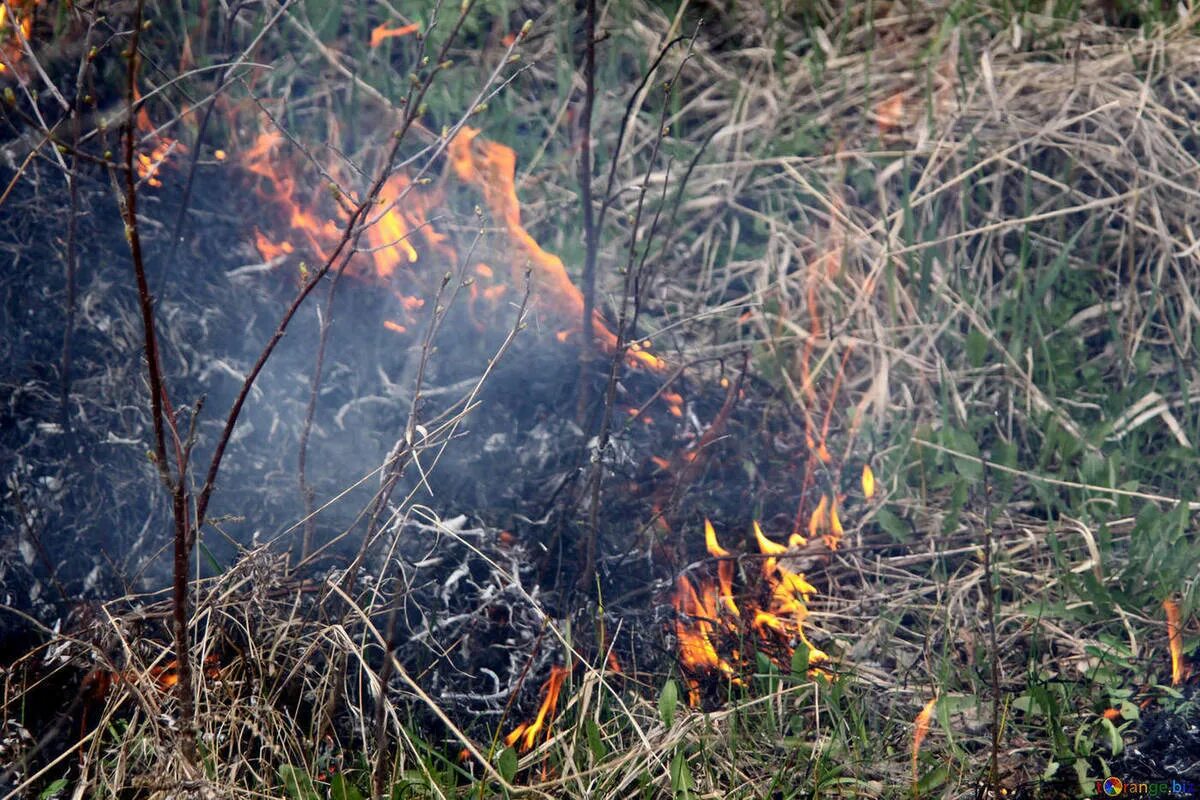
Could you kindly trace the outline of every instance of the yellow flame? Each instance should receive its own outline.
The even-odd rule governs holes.
[[[767,555],[776,556],[785,554],[788,548],[773,541],[767,538],[761,529],[758,522],[754,520],[753,528],[760,551],[763,555]]]
[[[864,496],[869,499],[874,497],[875,491],[875,476],[869,464],[865,464],[863,468],[861,482]]]
[[[518,281],[527,268],[532,269],[542,296],[541,300],[550,310],[576,325],[581,321],[584,304],[582,295],[569,278],[562,260],[557,256],[544,250],[523,226],[520,207],[515,188],[516,152],[510,148],[479,137],[480,130],[464,126],[450,143],[447,151],[451,165],[460,179],[479,188],[493,214],[505,228],[510,242],[511,265],[514,277]],[[664,361],[639,345],[629,347],[629,360],[655,371],[667,368]],[[617,348],[617,337],[605,325],[597,312],[593,318],[593,330],[596,341],[610,354]]]
[[[1168,639],[1172,668],[1172,685],[1180,685],[1184,679],[1185,673],[1185,667],[1182,642],[1182,630],[1178,605],[1174,600],[1168,598],[1163,601],[1163,605],[1167,620]]]
[[[531,723],[522,723],[505,737],[505,744],[511,747],[520,742],[520,750],[525,751],[532,749],[539,734],[547,724],[549,718],[553,717],[557,704],[563,683],[567,675],[567,671],[564,667],[555,665],[551,669],[550,675],[543,687],[544,697],[535,720]]]

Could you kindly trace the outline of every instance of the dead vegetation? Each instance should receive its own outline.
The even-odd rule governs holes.
[[[590,395],[615,413],[611,444],[588,451],[587,430],[494,403],[483,378],[521,387],[502,359],[476,371],[437,366],[470,350],[413,346],[404,389],[380,388],[405,422],[388,458],[339,483],[315,481],[323,500],[189,589],[197,760],[180,751],[166,599],[138,594],[102,603],[60,625],[24,616],[42,643],[10,666],[3,697],[5,722],[23,729],[22,708],[55,692],[75,699],[61,716],[11,739],[1,786],[16,796],[54,785],[92,796],[486,796],[705,797],[1070,796],[1120,768],[1197,778],[1185,733],[1143,744],[1142,714],[1194,720],[1195,688],[1172,678],[1163,601],[1181,605],[1181,664],[1195,651],[1200,551],[1192,518],[1197,410],[1200,51],[1196,16],[1149,17],[1138,30],[1114,27],[1102,4],[1051,14],[948,2],[918,7],[884,4],[806,9],[613,7],[602,11],[594,129],[597,170],[599,307],[610,324],[636,296],[636,329],[614,324],[617,345],[646,338],[668,369],[624,372],[618,387],[598,364]],[[677,578],[718,569],[702,552],[704,517],[714,517],[740,578],[757,573],[751,522],[779,541],[806,530],[820,499],[843,496],[844,535],[834,551],[813,539],[788,557],[818,592],[807,600],[806,636],[831,658],[822,674],[748,644],[738,683],[678,666],[670,594]],[[521,225],[576,276],[586,251],[575,227],[579,173],[569,115],[583,83],[551,31],[570,22],[565,10],[527,7],[534,23],[520,72],[481,109],[441,95],[429,118],[443,124],[469,110],[491,139],[516,147]],[[377,159],[378,143],[342,129],[333,97],[352,88],[364,116],[394,117],[378,57],[321,36],[308,9],[255,23],[308,44],[261,79],[265,94],[359,161]],[[5,476],[30,575],[47,486],[34,466]],[[323,526],[307,562],[281,555],[304,528],[345,503],[342,490],[371,484],[360,520]],[[494,80],[511,19],[447,54]],[[462,505],[497,490],[436,483],[440,471],[513,480],[528,494],[492,509]],[[505,736],[537,715],[546,676],[565,666],[565,690],[528,748],[506,747]],[[42,174],[26,137],[6,149],[18,179]],[[362,405],[348,397],[335,426],[308,412],[318,450]],[[473,254],[478,216],[436,220]],[[575,546],[600,529],[592,586]],[[871,499],[855,486],[862,463],[871,464],[880,487]],[[572,363],[520,347],[518,356],[551,371]],[[643,85],[619,57],[648,62],[663,59]],[[325,94],[305,97],[301,77],[320,66]],[[514,230],[495,218],[480,240],[502,245]],[[450,144],[433,123],[417,131],[432,151]],[[554,315],[515,316],[527,320],[553,340]],[[930,708],[928,733],[914,743],[914,717]],[[408,452],[413,470],[396,478],[394,452]],[[683,395],[675,424],[664,391]],[[488,460],[489,448],[513,450],[514,461]],[[55,398],[49,381],[20,390]],[[85,376],[71,394],[93,403]],[[687,708],[689,680],[705,702]],[[595,479],[576,478],[583,453]],[[455,441],[475,427],[483,444]],[[525,108],[521,143],[512,109]],[[325,561],[348,543],[349,561]]]

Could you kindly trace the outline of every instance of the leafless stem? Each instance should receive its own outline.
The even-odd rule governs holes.
[[[311,551],[313,537],[315,530],[315,522],[313,510],[314,492],[307,479],[307,466],[308,444],[315,415],[316,405],[321,382],[328,337],[332,319],[332,309],[337,287],[344,273],[344,268],[338,270],[330,284],[326,300],[324,313],[320,319],[319,338],[304,421],[301,430],[298,448],[298,480],[304,511],[304,528],[302,537],[301,558],[305,560]]]
[[[647,173],[642,182],[631,228],[627,261],[624,271],[624,283],[621,306],[616,329],[616,343],[610,364],[600,425],[592,458],[591,472],[585,490],[589,499],[588,523],[583,544],[585,563],[577,583],[578,589],[585,590],[594,582],[599,521],[599,505],[604,473],[604,453],[610,439],[615,406],[617,379],[629,348],[628,335],[633,326],[629,324],[629,311],[631,302],[635,321],[640,309],[641,284],[639,277],[656,230],[658,218],[657,214],[640,261],[638,259],[637,234],[644,211],[649,182],[649,174],[657,160],[665,134],[669,105],[664,98],[653,148],[647,163]],[[687,59],[681,61],[673,79],[665,86],[668,97]],[[658,60],[667,52],[665,47]],[[657,66],[657,60],[647,75]],[[669,181],[664,184],[665,191]]]
[[[89,61],[86,55],[81,57],[77,76],[71,123],[72,129],[72,143],[69,170],[67,174],[70,208],[67,224],[66,249],[66,272],[67,284],[66,313],[61,354],[61,381],[60,412],[62,428],[69,434],[71,430],[70,403],[73,334],[75,329],[78,256],[77,243],[79,197],[77,172],[80,160],[78,154],[81,132],[85,77]],[[86,40],[90,39],[92,25],[89,24]]]
[[[985,502],[984,537],[984,571],[986,579],[985,610],[987,616],[989,643],[990,679],[992,694],[992,710],[990,756],[988,779],[989,797],[999,797],[999,783],[998,766],[1001,718],[1001,692],[999,666],[1000,653],[998,647],[995,600],[996,591],[993,554],[992,500],[987,458],[982,460]]]
[[[586,0],[585,23],[585,58],[584,67],[585,91],[580,121],[580,148],[579,177],[585,240],[585,259],[581,278],[583,302],[582,334],[580,348],[580,372],[577,420],[581,427],[591,428],[587,423],[588,408],[590,404],[591,366],[595,352],[594,329],[596,266],[598,247],[592,196],[592,184],[593,172],[591,142],[592,115],[595,96],[595,38],[596,0]]]
[[[137,175],[134,168],[134,127],[139,35],[141,31],[144,0],[138,0],[128,53],[127,88],[126,94],[127,112],[123,125],[125,194],[122,210],[135,273],[144,332],[144,344],[147,363],[154,435],[154,460],[165,486],[171,494],[174,525],[173,588],[173,629],[176,653],[178,681],[176,686],[180,712],[181,745],[184,757],[191,763],[195,760],[194,710],[188,632],[188,574],[190,543],[185,475],[186,466],[181,452],[177,450],[177,474],[173,475],[167,461],[165,408],[170,406],[162,375],[152,300],[147,278],[137,218]],[[176,423],[172,417],[169,422],[174,433]]]

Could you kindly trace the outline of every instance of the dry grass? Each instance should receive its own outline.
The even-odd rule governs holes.
[[[195,688],[205,762],[188,766],[171,745],[170,702],[151,670],[170,656],[154,646],[166,621],[160,600],[130,597],[105,605],[85,637],[51,639],[55,654],[123,676],[97,706],[102,723],[42,771],[50,777],[77,758],[79,791],[98,796],[276,797],[288,767],[307,777],[326,772],[324,736],[336,737],[349,776],[374,769],[377,710],[382,707],[392,751],[388,777],[416,796],[668,797],[975,796],[986,780],[993,695],[1003,696],[1003,784],[1031,787],[1053,761],[1081,781],[1098,768],[1078,740],[1096,738],[1110,670],[1122,688],[1164,681],[1165,634],[1157,603],[1181,594],[1191,642],[1199,598],[1195,573],[1152,573],[1163,557],[1138,549],[1173,525],[1144,522],[1144,510],[1184,508],[1168,548],[1192,558],[1196,534],[1186,510],[1196,469],[1199,285],[1200,45],[1194,16],[1131,32],[1106,25],[1100,5],[1083,5],[1076,21],[949,2],[916,7],[882,4],[766,19],[760,10],[714,10],[722,27],[704,26],[692,50],[672,49],[628,118],[607,242],[648,239],[651,215],[629,230],[644,174],[670,225],[648,257],[651,279],[644,322],[657,350],[677,363],[750,351],[754,373],[819,423],[832,406],[830,443],[842,462],[870,456],[883,491],[854,512],[842,550],[805,563],[822,594],[812,604],[813,641],[835,656],[835,682],[766,669],[720,710],[662,709],[660,676],[620,677],[589,661],[522,578],[515,556],[426,514],[418,522],[440,532],[463,559],[479,558],[507,580],[513,607],[579,663],[550,737],[509,770],[499,738],[519,710],[506,708],[486,743],[425,689],[416,661],[392,653],[379,621],[417,580],[390,580],[403,555],[366,564],[357,591],[345,592],[336,578],[300,585],[270,550],[253,551],[218,579],[197,582],[193,626],[199,655],[221,652],[220,670]],[[554,36],[532,39],[529,72],[509,90],[529,104],[539,143],[519,166],[527,226],[555,253],[579,247],[556,221],[576,198],[575,165],[564,153],[566,103],[539,91],[561,67]],[[634,3],[609,13],[630,23],[613,44],[646,55],[695,26],[695,16]],[[910,790],[912,719],[932,696],[940,700],[918,763],[923,786]],[[600,153],[612,147],[628,87],[597,106]],[[1030,686],[1069,685],[1053,721],[1029,712]],[[671,166],[649,164],[662,102],[674,102],[663,144]],[[347,59],[327,47],[308,54],[345,77]],[[602,252],[600,274],[613,276],[626,251],[614,246]],[[988,595],[995,597],[995,649],[988,641]],[[699,385],[717,378],[703,364],[688,374]],[[546,6],[538,23],[552,28],[563,12]],[[355,76],[366,96],[385,103],[381,90]],[[992,546],[996,574],[984,571],[982,547]],[[1070,763],[1053,727],[1076,747]],[[6,687],[9,708],[29,687]],[[424,514],[405,499],[397,516]],[[666,101],[661,80],[680,73]]]

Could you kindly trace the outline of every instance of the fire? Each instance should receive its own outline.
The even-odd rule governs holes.
[[[920,748],[929,731],[933,713],[938,699],[936,695],[929,700],[915,718],[912,755],[913,784],[916,785],[918,781],[918,757]]]
[[[151,187],[161,187],[162,183],[158,175],[161,169],[173,152],[186,153],[186,146],[174,139],[158,133],[142,100],[141,94],[135,86],[133,90],[134,101],[139,106],[135,114],[135,124],[137,131],[143,135],[143,141],[150,145],[150,152],[140,151],[134,153],[134,167],[139,177]]]
[[[555,665],[551,669],[550,675],[543,687],[544,698],[534,721],[530,723],[522,723],[505,737],[505,744],[511,747],[515,745],[524,753],[532,749],[539,734],[545,726],[548,735],[547,723],[554,715],[563,683],[568,673],[565,667]]]
[[[719,543],[714,526],[706,519],[704,531],[707,551],[717,560],[716,581],[702,575],[694,580],[685,575],[677,577],[673,601],[676,614],[674,625],[681,665],[688,678],[690,703],[698,705],[702,678],[719,675],[740,686],[739,674],[752,666],[753,662],[743,651],[747,632],[755,632],[757,649],[786,670],[796,646],[802,643],[808,650],[810,663],[828,660],[828,656],[812,645],[805,635],[803,624],[808,615],[807,600],[817,590],[785,563],[792,548],[775,542],[764,534],[758,521],[751,525],[762,557],[759,580],[744,580],[740,597],[735,597],[735,556]]]
[[[464,127],[450,143],[448,150],[450,161],[458,177],[481,191],[492,214],[503,226],[512,246],[510,266],[516,281],[528,266],[533,270],[540,294],[539,306],[560,319],[574,331],[580,330],[584,306],[582,294],[572,283],[560,258],[542,249],[521,223],[520,207],[515,188],[516,153],[511,148],[483,139],[476,128]],[[596,341],[609,353],[616,352],[617,338],[597,312],[592,320]],[[629,351],[630,361],[655,370],[665,369],[665,362],[641,347],[630,346]]]
[[[24,58],[24,47],[22,42],[28,40],[32,32],[34,10],[41,0],[7,0],[7,3],[0,3],[0,76],[8,70],[8,65],[14,66]],[[8,14],[11,8],[13,16],[10,21]]]
[[[1185,678],[1188,671],[1186,662],[1183,654],[1182,629],[1178,604],[1172,599],[1168,598],[1163,601],[1163,606],[1167,619],[1168,640],[1172,667],[1172,685],[1180,685]]]
[[[459,259],[447,236],[434,227],[434,213],[443,200],[441,192],[416,185],[402,172],[388,178],[364,224],[366,259],[356,256],[348,269],[349,274],[387,287],[396,297],[402,313],[384,325],[397,333],[410,330],[436,275],[440,278],[445,266]],[[482,192],[484,199],[509,239],[509,268],[515,282],[521,282],[527,265],[535,272],[537,290],[536,305],[559,320],[557,338],[564,343],[581,330],[583,296],[571,282],[561,259],[542,249],[522,225],[514,179],[516,156],[512,149],[483,139],[477,130],[466,128],[449,143],[448,158],[456,175]],[[324,262],[338,242],[352,204],[334,189],[334,204],[317,193],[300,191],[299,168],[286,154],[286,140],[280,131],[269,129],[258,136],[239,158],[244,169],[259,180],[254,190],[288,222],[289,232],[279,237],[256,231],[255,244],[265,262],[294,254],[305,254]],[[495,306],[509,289],[488,264],[475,263],[468,291],[468,312],[478,328],[477,307],[481,302]],[[661,370],[665,363],[647,350],[647,343],[637,342],[628,347],[630,363]],[[609,354],[616,351],[617,340],[598,313],[593,320],[597,340]],[[415,32],[416,26],[380,27],[374,31],[373,40]],[[669,413],[682,418],[682,397],[676,393],[663,392]],[[435,259],[440,268],[434,271],[426,265]]]
[[[372,30],[370,40],[370,48],[376,48],[386,39],[405,36],[413,33],[419,30],[419,26],[415,23],[392,28],[385,23],[379,25]]]
[[[179,683],[179,662],[175,658],[163,665],[152,666],[143,673],[131,668],[117,673],[103,669],[94,670],[84,678],[83,691],[93,700],[100,700],[105,696],[114,683],[138,683],[146,676],[161,692],[167,692]],[[210,653],[204,660],[201,672],[208,680],[216,680],[221,677],[222,667],[219,656]]]
[[[861,478],[861,483],[864,496],[868,499],[873,498],[875,493],[875,476],[869,464],[865,464],[863,468]]]

